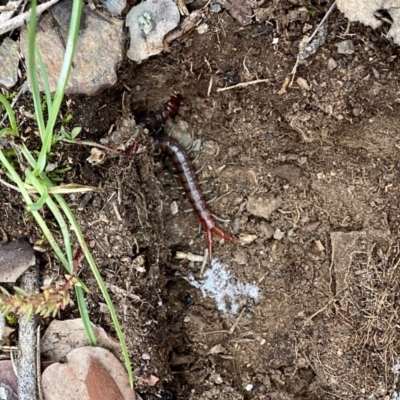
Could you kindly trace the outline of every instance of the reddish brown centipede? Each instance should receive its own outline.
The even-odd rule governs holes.
[[[210,260],[212,256],[212,232],[223,238],[236,243],[237,239],[225,232],[215,224],[214,220],[205,200],[197,180],[193,166],[181,145],[173,139],[166,136],[154,136],[155,150],[169,158],[178,174],[178,178],[184,190],[186,195],[194,210],[202,226],[206,233],[206,242]]]
[[[182,146],[175,140],[167,136],[162,135],[154,136],[155,150],[164,155],[170,159],[178,175],[178,178],[184,190],[186,195],[194,210],[202,226],[206,233],[206,242],[210,261],[212,256],[212,232],[225,239],[236,243],[237,239],[225,232],[215,224],[214,220],[205,200],[197,180],[193,166]],[[177,113],[180,105],[180,95],[173,95],[165,105],[163,110],[149,114],[138,121],[140,125],[151,130],[155,129]]]
[[[165,104],[161,110],[153,112],[147,114],[143,117],[139,119],[138,124],[150,130],[154,130],[166,122],[170,118],[174,116],[178,111],[180,104],[181,97],[178,93],[171,96],[169,101]]]

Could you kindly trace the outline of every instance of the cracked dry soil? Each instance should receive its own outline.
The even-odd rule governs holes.
[[[140,65],[126,63],[121,67],[118,87],[94,99],[72,98],[73,123],[86,128],[82,138],[99,141],[123,113],[122,96],[129,102],[132,112],[167,101],[172,92],[182,93],[184,100],[176,121],[185,121],[193,139],[201,139],[201,147],[194,164],[203,170],[198,174],[208,198],[220,197],[209,205],[216,215],[231,222],[219,224],[236,235],[256,235],[250,244],[236,245],[214,238],[214,255],[238,281],[254,284],[260,289],[257,301],[245,299],[236,315],[219,312],[213,299],[205,297],[185,279],[192,273],[199,277],[201,265],[175,259],[176,251],[204,254],[204,235],[198,233],[198,224],[173,177],[153,153],[151,137],[142,140],[139,153],[130,158],[112,158],[95,167],[86,162],[90,149],[63,145],[58,152],[58,164],[74,166],[67,180],[103,187],[106,194],[77,195],[68,197],[94,247],[93,253],[110,288],[126,335],[137,378],[137,389],[143,399],[308,399],[396,399],[399,349],[399,212],[400,170],[399,157],[400,69],[399,50],[384,37],[385,27],[377,31],[352,23],[348,36],[344,36],[348,21],[336,10],[329,20],[327,43],[297,69],[297,76],[308,81],[309,91],[295,83],[283,94],[278,93],[293,67],[305,24],[316,26],[327,6],[313,3],[318,12],[315,19],[304,13],[294,20],[280,18],[295,5],[285,0],[273,10],[280,23],[262,36],[252,35],[254,26],[243,28],[234,23],[228,13],[206,14],[207,31],[201,35],[195,31],[171,45],[171,53],[157,56]],[[8,236],[29,235],[34,242],[39,236],[28,220],[22,220],[23,206],[15,203],[15,195],[4,190],[1,217]],[[84,279],[92,290],[88,303],[94,321],[113,332],[90,273],[84,270]],[[245,205],[251,197],[282,200],[267,221],[250,213]],[[266,78],[267,82],[220,92],[215,89],[225,87],[234,70],[240,82]],[[338,55],[336,43],[350,38],[356,47],[353,55]],[[145,379],[152,374],[161,380],[155,387],[148,387]],[[279,240],[269,237],[271,228],[285,234]],[[327,69],[330,57],[338,64],[334,70]],[[171,213],[172,202],[179,208],[176,214]],[[280,37],[277,45],[271,45],[274,37]],[[295,6],[310,6],[306,0]],[[22,212],[16,220],[16,207]]]

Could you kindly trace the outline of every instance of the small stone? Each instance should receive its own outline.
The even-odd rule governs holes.
[[[0,63],[1,67],[0,76],[0,84],[8,88],[12,87],[17,83],[18,77],[18,66],[19,60],[18,47],[18,43],[14,41],[8,37],[5,37],[0,47]]]
[[[121,15],[127,6],[127,1],[125,0],[100,0],[100,1],[105,7],[110,14],[118,16]]]
[[[163,50],[163,39],[166,34],[178,26],[180,19],[179,9],[173,0],[160,0],[156,1],[148,0],[140,3],[132,8],[126,16],[126,25],[129,29],[131,38],[130,47],[127,54],[130,59],[139,63],[144,60],[153,55],[158,54]]]
[[[337,68],[338,64],[335,59],[331,57],[331,58],[328,59],[328,65],[327,63],[328,70],[332,71]]]
[[[297,81],[296,81],[300,88],[304,89],[308,91],[310,90],[310,87],[306,79],[299,77],[298,76]]]
[[[260,230],[263,235],[268,239],[272,238],[274,234],[275,230],[270,223],[269,223],[265,221],[261,221],[260,226]]]
[[[272,213],[279,208],[282,203],[282,199],[280,197],[260,198],[250,197],[246,205],[246,208],[248,212],[258,217],[263,217],[261,218],[269,219]]]
[[[47,360],[56,362],[65,357],[75,348],[87,346],[90,344],[81,318],[78,319],[66,320],[65,321],[53,320],[46,330],[41,340],[41,353]],[[91,324],[98,345],[118,354],[120,347],[119,343],[115,340],[109,337],[102,328]]]
[[[253,385],[252,384],[248,384],[247,386],[246,384],[245,390],[247,391],[251,391],[253,389]]]
[[[12,283],[16,282],[20,275],[26,271],[31,266],[35,265],[36,260],[34,252],[28,240],[22,238],[5,244],[0,245],[0,282],[5,283]]]
[[[309,180],[306,175],[303,169],[293,164],[283,164],[276,167],[273,171],[274,175],[287,181],[293,186],[301,188],[306,188],[309,184]]]
[[[201,139],[195,139],[194,141],[193,139],[192,146],[192,151],[197,152],[199,152],[201,148]]]
[[[279,240],[283,239],[283,238],[285,234],[286,233],[282,232],[279,228],[275,230],[273,237],[275,240]]]
[[[350,55],[354,53],[355,52],[355,48],[353,42],[350,40],[346,40],[341,42],[340,42],[337,44],[336,45],[338,49],[338,53],[341,54]]]
[[[150,360],[151,358],[150,354],[148,353],[143,353],[141,357],[143,360]]]
[[[326,178],[325,174],[321,172],[319,173],[317,173],[317,179],[320,180],[325,180]]]
[[[176,215],[179,211],[178,205],[176,201],[173,201],[170,206],[171,211],[172,215]]]
[[[245,234],[247,235],[241,235],[240,237],[240,241],[242,245],[245,244],[250,244],[256,240],[257,238],[257,236],[255,235]]]
[[[380,77],[380,75],[378,71],[373,67],[372,66],[372,71],[375,78],[375,79],[379,79]]]
[[[135,393],[130,387],[126,371],[115,356],[107,350],[99,347],[81,347],[73,350],[67,355],[65,363],[55,363],[46,368],[42,375],[42,385],[43,395],[45,399],[84,400],[135,400]]]
[[[183,323],[187,323],[190,322],[191,318],[189,316],[185,316],[183,321],[185,322]]]
[[[220,4],[219,5],[218,0],[211,0],[210,5],[211,10],[213,13],[217,13],[221,12],[222,8]]]

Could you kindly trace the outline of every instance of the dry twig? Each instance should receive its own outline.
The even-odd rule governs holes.
[[[31,11],[26,12],[21,14],[9,20],[0,23],[0,36],[10,31],[20,27],[27,23],[30,19]],[[60,0],[51,0],[46,3],[39,5],[36,10],[37,16],[40,16],[41,13],[49,8],[58,2]]]

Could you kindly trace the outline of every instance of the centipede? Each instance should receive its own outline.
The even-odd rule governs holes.
[[[173,94],[170,98],[168,102],[164,104],[161,110],[156,111],[148,113],[142,117],[138,119],[138,124],[145,128],[149,130],[154,130],[161,126],[169,119],[175,116],[179,109],[181,101],[181,96],[178,94]]]
[[[238,243],[238,239],[229,234],[217,226],[198,182],[194,167],[184,148],[178,141],[163,134],[153,136],[155,151],[169,159],[177,173],[178,179],[205,233],[209,260],[212,258],[212,250],[213,246],[212,237],[213,233],[225,239],[234,243]],[[164,106],[161,111],[150,113],[145,117],[140,119],[138,123],[149,130],[153,130],[159,127],[167,120],[177,114],[180,106],[181,96],[175,93]]]

